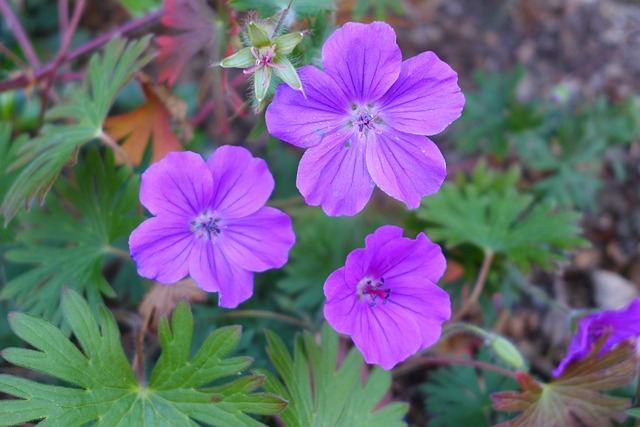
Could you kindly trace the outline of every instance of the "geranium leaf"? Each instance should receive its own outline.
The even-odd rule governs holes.
[[[385,427],[406,426],[403,419],[408,407],[403,403],[391,403],[375,409],[391,386],[391,374],[379,367],[373,368],[365,384],[361,385],[361,372],[364,365],[362,356],[355,347],[346,356],[339,368],[337,368],[338,348],[338,334],[326,324],[322,332],[322,348],[318,346],[313,335],[305,332],[304,338],[297,336],[294,346],[294,354],[292,358],[285,345],[275,333],[267,331],[268,349],[269,356],[281,377],[283,384],[272,374],[266,371],[259,371],[267,377],[264,386],[266,390],[284,397],[291,403],[280,415],[288,427],[328,426],[339,427]]]
[[[5,226],[23,205],[28,209],[35,199],[41,204],[63,167],[68,164],[74,164],[79,149],[102,133],[102,124],[114,99],[122,87],[128,82],[135,72],[142,68],[152,57],[141,55],[149,43],[150,37],[146,37],[140,40],[128,43],[123,39],[115,38],[108,43],[102,55],[96,53],[90,60],[87,73],[82,86],[75,86],[70,89],[63,103],[50,109],[46,114],[47,122],[41,130],[39,135],[18,147],[17,159],[10,168],[23,167],[7,193],[0,207],[0,214],[5,216]],[[66,121],[62,124],[54,123],[61,119]]]
[[[62,310],[80,346],[76,347],[60,330],[44,320],[28,314],[12,314],[10,321],[13,331],[35,349],[8,348],[0,354],[9,362],[66,381],[68,386],[48,385],[9,375],[0,375],[0,391],[17,397],[18,400],[0,400],[0,426],[9,426],[33,420],[43,420],[37,425],[77,427],[89,425],[124,426],[146,425],[161,426],[194,426],[199,425],[232,427],[264,426],[246,414],[275,414],[287,404],[277,396],[253,392],[261,385],[263,378],[259,376],[237,377],[238,372],[248,367],[253,361],[246,357],[225,358],[238,344],[240,337],[240,327],[220,328],[210,335],[193,357],[189,358],[193,328],[193,318],[186,303],[179,304],[173,316],[171,329],[165,317],[160,323],[159,333],[162,353],[152,372],[148,387],[138,384],[123,350],[117,325],[113,316],[104,306],[100,307],[98,318],[79,294],[67,288],[62,295]],[[227,377],[235,377],[233,381],[213,387],[206,387]]]
[[[636,377],[638,361],[634,346],[627,342],[623,343],[601,355],[597,354],[605,341],[601,339],[587,357],[568,365],[561,376],[547,384],[536,382],[530,375],[523,372],[518,373],[518,379],[522,391],[509,391],[493,394],[494,408],[501,411],[513,412],[522,411],[519,417],[500,425],[500,427],[518,427],[543,425],[550,427],[603,427],[612,425],[612,420],[623,422],[627,417],[625,411],[631,404],[630,399],[601,395],[599,391],[608,390],[628,384]]]
[[[175,151],[180,151],[182,147],[179,140],[175,134],[171,122],[173,118],[184,119],[184,113],[179,117],[173,117],[166,104],[170,102],[175,107],[181,107],[181,111],[186,112],[186,103],[174,95],[164,91],[165,98],[159,97],[159,90],[166,87],[152,85],[150,81],[141,81],[141,86],[147,101],[137,109],[132,112],[110,117],[104,122],[105,130],[115,140],[123,140],[122,149],[128,156],[131,162],[135,166],[139,165],[142,160],[145,150],[150,139],[153,141],[153,147],[151,163],[157,162],[170,152]]]
[[[484,163],[480,162],[468,182],[462,175],[458,177],[457,183],[446,182],[438,193],[425,199],[417,212],[417,216],[431,224],[428,228],[429,234],[433,239],[445,241],[450,246],[457,246],[464,243],[472,244],[486,252],[502,255],[525,271],[530,270],[532,263],[544,268],[550,268],[552,261],[564,260],[563,252],[587,244],[586,240],[579,236],[580,229],[577,225],[580,216],[577,212],[556,211],[548,204],[535,203],[533,196],[516,190],[516,184],[519,179],[519,173],[515,169],[505,174],[490,171]]]
[[[166,11],[161,20],[162,24],[172,30],[175,34],[158,36],[157,41],[159,49],[158,60],[161,66],[159,81],[166,81],[171,87],[187,62],[195,56],[199,51],[204,50],[207,57],[213,60],[217,28],[215,21],[215,14],[203,0],[165,0],[164,5]]]
[[[16,240],[23,245],[7,252],[6,259],[17,263],[34,265],[31,269],[9,281],[0,293],[0,298],[14,300],[20,309],[40,315],[58,324],[62,317],[57,302],[63,286],[70,286],[85,294],[93,306],[102,301],[102,294],[116,296],[102,274],[102,266],[106,255],[115,241],[128,236],[140,221],[134,214],[137,206],[138,182],[132,179],[129,170],[116,167],[110,153],[103,162],[97,151],[90,151],[72,178],[64,177],[55,182],[54,190],[59,197],[53,198],[47,203],[47,209],[37,209],[23,216],[25,226],[17,235]]]

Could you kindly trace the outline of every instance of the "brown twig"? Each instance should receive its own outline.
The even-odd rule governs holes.
[[[474,285],[473,290],[471,295],[456,314],[452,317],[451,321],[454,322],[458,321],[464,317],[468,312],[477,302],[481,294],[485,284],[490,265],[494,256],[493,252],[487,250],[484,254],[484,258],[482,264],[478,277]]]

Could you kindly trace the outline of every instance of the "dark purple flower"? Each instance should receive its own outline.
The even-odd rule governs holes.
[[[323,286],[327,301],[324,307],[324,314],[328,322],[337,332],[350,335],[357,348],[362,352],[367,363],[379,365],[388,370],[418,351],[435,343],[441,335],[441,325],[450,318],[451,308],[449,295],[436,285],[445,270],[446,262],[439,246],[433,243],[421,232],[415,240],[402,237],[403,229],[388,225],[380,228],[366,238],[364,249],[357,249],[350,253],[344,266],[331,274]]]
[[[609,335],[600,351],[600,355],[609,350],[614,346],[628,339],[640,337],[640,298],[633,301],[622,310],[607,310],[586,315],[578,320],[576,334],[572,337],[567,355],[553,372],[553,377],[559,377],[567,366],[572,363],[583,359],[591,352],[595,343],[607,331]]]
[[[252,157],[250,152],[240,147],[224,146],[217,149],[206,163],[199,154],[188,152],[170,153],[161,161],[152,165],[143,173],[140,194],[141,203],[155,216],[145,221],[133,231],[129,239],[130,253],[141,276],[166,284],[174,283],[189,274],[200,287],[209,292],[219,292],[219,305],[231,309],[251,297],[253,290],[253,273],[280,267],[286,263],[289,250],[295,241],[290,218],[279,210],[264,206],[274,188],[274,181],[264,160]]]
[[[329,215],[354,215],[365,207],[376,185],[389,195],[406,203],[410,209],[418,207],[422,197],[437,192],[445,177],[446,169],[444,158],[434,143],[424,136],[438,133],[460,116],[464,103],[464,98],[457,84],[457,74],[432,52],[425,52],[403,62],[393,29],[387,23],[375,22],[371,24],[347,23],[328,38],[322,49],[323,72],[310,65],[298,69],[305,93],[280,85],[266,114],[267,128],[272,135],[299,147],[309,148],[302,157],[298,170],[297,185],[308,204],[321,207]]]

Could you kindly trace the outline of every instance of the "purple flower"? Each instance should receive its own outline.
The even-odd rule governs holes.
[[[579,319],[576,333],[572,338],[569,347],[568,353],[558,366],[553,372],[553,377],[559,377],[569,364],[583,359],[591,352],[596,341],[606,332],[610,333],[599,354],[606,352],[616,345],[629,339],[640,337],[640,298],[633,301],[624,308],[618,311],[612,310],[607,310],[587,315]]]
[[[337,332],[350,335],[356,346],[362,353],[367,363],[379,365],[388,370],[418,351],[435,343],[441,337],[441,324],[450,318],[451,308],[449,295],[436,285],[445,270],[446,262],[439,246],[433,243],[421,232],[415,240],[402,237],[403,229],[388,225],[380,228],[366,238],[364,249],[357,249],[350,253],[344,266],[331,274],[323,286],[327,301],[324,307],[324,314],[328,322]]]
[[[347,23],[328,38],[322,49],[323,72],[311,66],[298,69],[305,94],[280,84],[266,115],[267,128],[272,135],[299,147],[309,148],[302,157],[298,170],[297,185],[309,205],[320,205],[328,215],[354,215],[365,207],[376,184],[389,195],[406,203],[409,208],[418,208],[421,198],[438,190],[446,175],[445,160],[436,145],[424,136],[438,133],[460,116],[464,103],[464,98],[457,84],[457,74],[432,52],[425,52],[403,62],[393,29],[387,23],[375,22],[371,24]]]
[[[264,160],[252,157],[250,152],[240,147],[224,146],[217,149],[206,163],[199,154],[188,152],[169,153],[164,159],[148,168],[142,176],[140,201],[155,216],[145,221],[133,231],[129,239],[130,253],[141,276],[166,284],[174,283],[189,274],[200,287],[209,292],[219,292],[219,305],[231,309],[251,297],[253,290],[253,273],[280,267],[286,263],[289,250],[295,241],[290,218],[279,210],[264,206],[273,190],[274,182]]]

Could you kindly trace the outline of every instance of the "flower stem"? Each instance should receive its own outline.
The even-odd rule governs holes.
[[[224,318],[247,317],[270,319],[283,321],[303,328],[310,329],[311,325],[307,322],[291,316],[265,310],[236,310],[227,312],[210,316],[210,318]]]
[[[110,254],[114,255],[118,257],[126,260],[130,260],[131,258],[130,254],[127,252],[123,250],[116,248],[112,246],[107,246],[104,248],[104,252]]]
[[[98,139],[104,144],[114,150],[116,154],[116,157],[121,159],[130,170],[133,171],[133,167],[130,160],[128,155],[116,141],[107,134],[102,131],[95,137]]]
[[[516,373],[507,369],[503,368],[487,363],[469,359],[427,356],[414,358],[392,371],[393,376],[396,377],[409,373],[422,366],[431,364],[446,365],[462,365],[471,366],[479,369],[491,371],[517,380]]]
[[[485,284],[487,276],[494,254],[492,251],[486,250],[484,253],[484,257],[479,274],[473,288],[472,294],[469,298],[451,320],[455,322],[463,318],[468,312],[477,302],[481,294]]]

